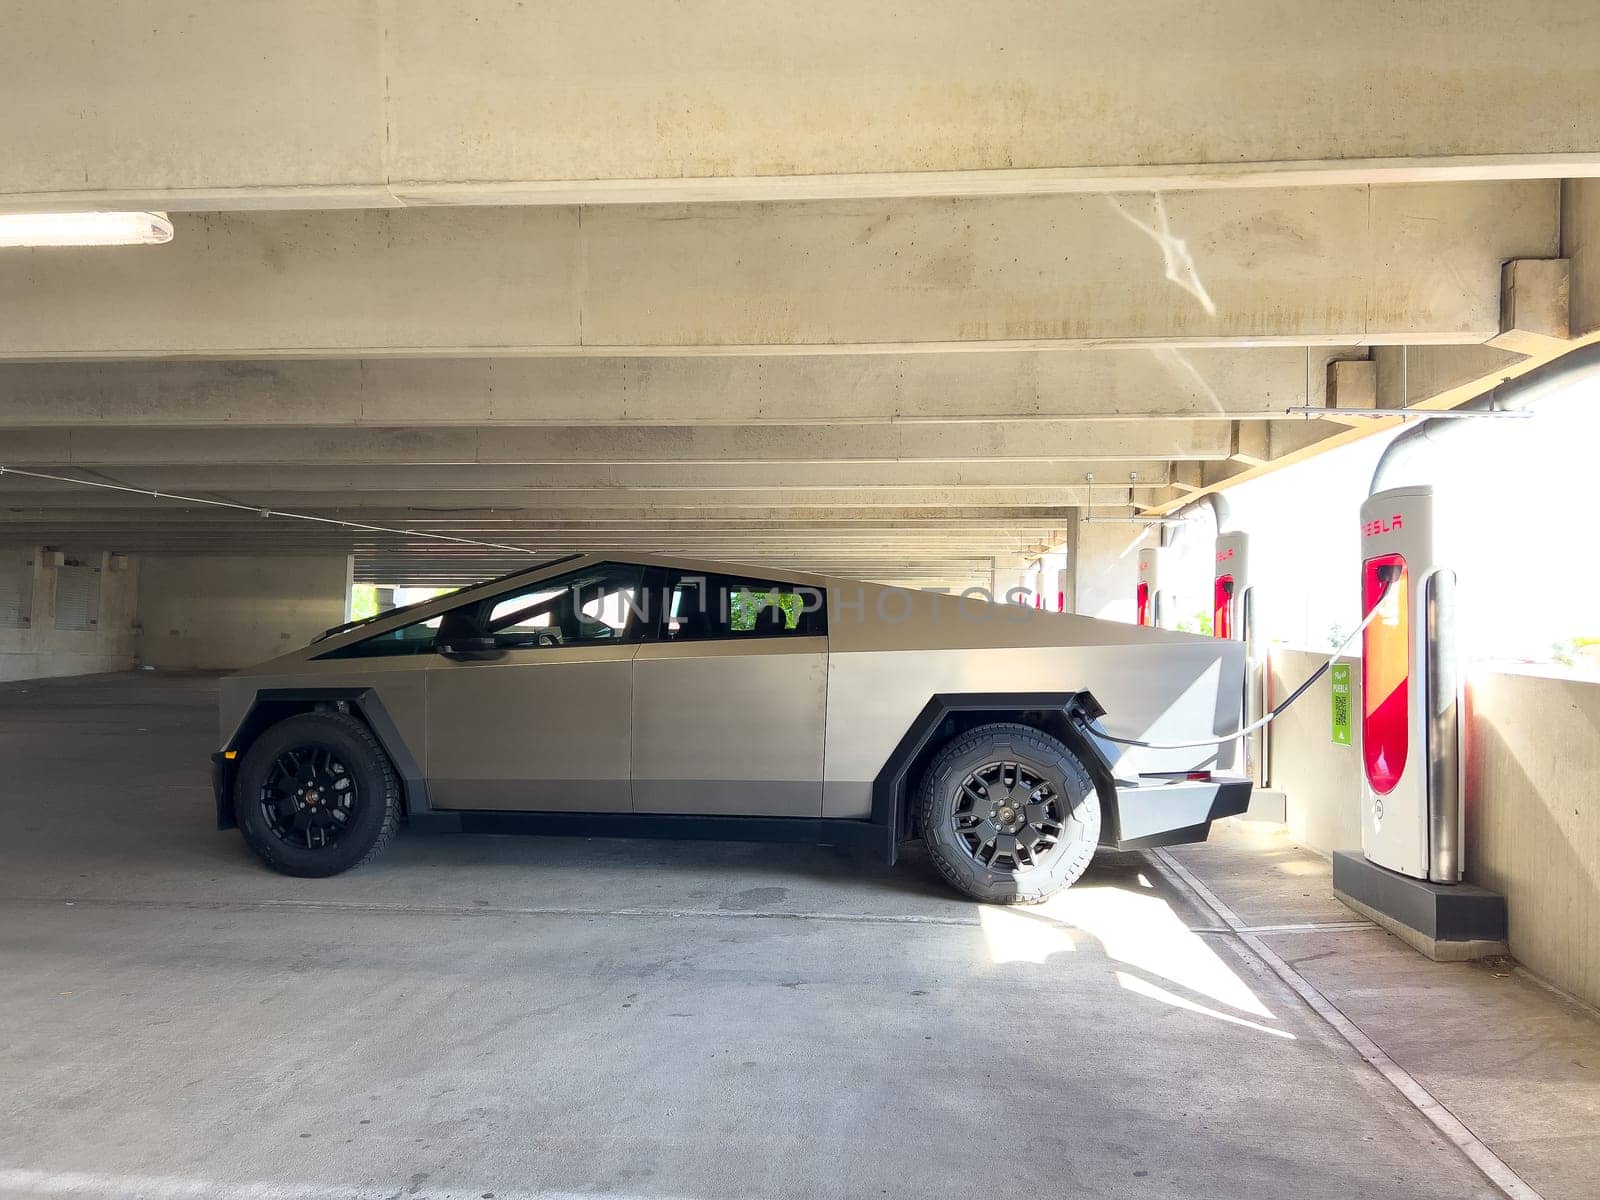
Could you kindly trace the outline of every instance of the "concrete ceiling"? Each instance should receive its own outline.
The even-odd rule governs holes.
[[[140,207],[174,212],[175,240],[157,248],[0,250],[0,467],[162,493],[157,496],[0,474],[0,540],[93,545],[133,552],[356,550],[366,574],[456,579],[508,563],[509,552],[415,536],[417,531],[540,550],[651,548],[925,582],[979,583],[1069,539],[1077,515],[1155,510],[1370,429],[1338,409],[1453,403],[1585,335],[1552,308],[1592,292],[1578,248],[1597,217],[1571,183],[1600,172],[1600,10],[1557,0],[1512,23],[1486,2],[1443,23],[1422,6],[1386,6],[1356,23],[1311,0],[1196,15],[1185,0],[1043,10],[1032,3],[790,6],[360,2],[210,7],[144,0],[93,17],[77,6],[38,6],[18,16],[0,50],[0,210]],[[284,509],[382,529],[261,517]]]

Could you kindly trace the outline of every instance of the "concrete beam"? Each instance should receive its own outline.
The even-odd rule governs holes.
[[[803,543],[764,545],[753,542],[732,543],[661,539],[661,543],[643,545],[613,538],[571,543],[525,535],[505,543],[505,551],[461,547],[447,557],[473,559],[488,553],[518,553],[519,545],[529,552],[547,555],[574,553],[675,555],[743,562],[754,559],[843,564],[924,564],[933,561],[1001,559],[1015,563],[1038,557],[1037,547],[1009,542],[986,546],[932,543],[905,547],[844,547]],[[323,553],[373,553],[398,550],[441,552],[418,540],[395,539],[379,540],[275,538],[250,543],[250,554]],[[229,546],[221,535],[182,538],[158,532],[140,535],[113,534],[111,543],[128,555],[198,553],[243,553],[239,545]],[[69,541],[76,533],[68,531],[41,531],[41,536],[52,543]]]
[[[1327,407],[1331,414],[1338,409],[1370,409],[1377,406],[1376,364],[1369,359],[1332,361],[1327,366]]]
[[[610,207],[585,212],[587,288],[583,337],[586,345],[828,345],[998,342],[1004,344],[1153,340],[1203,342],[1235,338],[1352,344],[1426,333],[1424,340],[1481,341],[1499,328],[1499,270],[1509,244],[1534,245],[1555,253],[1559,189],[1549,182],[1458,186],[1067,197],[874,205],[736,206],[725,209]],[[659,295],[674,295],[674,304],[651,303]]]
[[[797,6],[762,0],[733,7],[701,0],[666,8],[641,0],[559,7],[484,0],[466,6],[399,0],[194,6],[182,0],[132,0],[115,6],[19,5],[0,44],[0,113],[6,114],[0,203],[73,206],[246,207],[907,195],[957,192],[1260,185],[1312,179],[1408,179],[1592,171],[1600,138],[1600,76],[1594,64],[1600,17],[1586,0],[1553,0],[1508,16],[1494,0],[1459,0],[1444,21],[1425,3],[1343,10],[1312,1],[1215,7],[1198,16],[1186,0],[1045,8],[1020,0],[974,6],[931,0],[886,9],[840,0]],[[1127,63],[1140,63],[1140,87],[1127,87]]]
[[[1370,358],[1331,360],[1326,366],[1326,401],[1327,419],[1340,424],[1356,425],[1370,418],[1338,415],[1339,409],[1370,410],[1378,406],[1377,379],[1377,366]]]
[[[844,520],[828,510],[783,508],[684,513],[655,510],[492,512],[345,511],[322,514],[361,522],[362,528],[200,508],[159,513],[129,509],[19,510],[0,508],[0,544],[92,544],[124,552],[277,552],[331,548],[362,550],[403,546],[440,555],[481,556],[495,547],[524,546],[549,552],[598,549],[691,553],[713,558],[752,554],[806,555],[901,560],[945,553],[979,555],[1010,553],[1034,555],[1058,543],[1074,509],[1025,508],[1012,510],[860,509]],[[440,541],[427,536],[437,532],[455,540]]]
[[[1490,345],[1473,346],[1439,346],[1377,347],[1373,352],[1377,407],[1398,409],[1412,406],[1451,407],[1484,391],[1488,387],[1525,369],[1532,361],[1528,355]]]
[[[448,494],[465,503],[484,492],[514,491],[529,501],[550,490],[686,489],[713,494],[726,490],[766,488],[788,491],[851,488],[881,492],[935,488],[958,492],[1003,486],[1021,488],[1080,486],[1086,474],[1105,464],[1083,461],[985,461],[956,463],[919,461],[807,463],[567,464],[536,466],[483,465],[397,469],[391,466],[302,464],[288,471],[273,467],[254,470],[235,466],[137,467],[117,469],[114,481],[170,493],[208,493],[238,489],[285,494],[339,493],[342,503],[370,501],[370,492]],[[0,497],[59,495],[81,499],[90,494],[83,487],[0,473]],[[1119,471],[1137,473],[1140,488],[1160,488],[1169,476],[1168,462],[1134,460],[1118,464]],[[66,463],[41,467],[74,477],[90,477]],[[1114,492],[1114,487],[1096,487],[1096,494]],[[91,493],[103,502],[116,494]]]
[[[1307,417],[1300,420],[1273,422],[1240,422],[1236,451],[1227,462],[1199,463],[1205,487],[1211,487],[1233,480],[1256,476],[1264,469],[1301,458],[1320,445],[1324,450],[1367,435],[1374,429],[1373,419]]]
[[[729,511],[667,512],[651,505],[600,510],[589,508],[494,509],[465,507],[442,510],[407,508],[378,509],[355,506],[325,510],[320,516],[416,529],[469,529],[480,533],[509,528],[552,533],[610,531],[621,533],[697,530],[720,533],[736,530],[763,532],[792,528],[823,534],[839,531],[918,529],[1000,531],[1024,527],[1037,533],[1061,527],[1075,508],[1068,506],[1027,506],[986,508],[914,506],[818,510],[806,505],[778,505]],[[137,505],[95,504],[92,498],[81,506],[38,506],[9,502],[0,507],[0,523],[16,526],[45,523],[85,526],[106,525],[135,530],[161,524],[172,530],[190,526],[204,530],[232,527],[242,530],[271,531],[295,529],[310,535],[333,532],[336,528],[278,518],[265,519],[253,512],[171,502],[157,514]]]
[[[1152,417],[1209,418],[1276,415],[1289,406],[1321,402],[1307,395],[1307,351],[1298,348],[1204,349],[1153,346],[1118,350],[1000,351],[981,354],[799,355],[732,357],[305,359],[0,363],[0,428],[97,424],[298,426],[392,425],[693,424],[821,423],[938,420]]]
[[[1178,495],[1196,492],[1204,487],[1203,470],[1204,464],[1198,462],[1170,463],[1169,486]]]
[[[366,523],[365,529],[205,510],[160,514],[123,510],[0,512],[0,544],[94,544],[129,553],[230,552],[275,553],[337,549],[360,551],[405,548],[442,556],[475,558],[493,552],[492,547],[521,546],[552,553],[579,550],[651,551],[717,558],[777,555],[831,560],[910,561],[940,556],[1033,556],[1058,542],[1072,509],[988,510],[980,519],[969,509],[953,514],[930,509],[863,511],[843,522],[824,510],[776,509],[679,517],[652,509],[598,517],[593,512],[478,513],[352,512],[346,515]],[[430,533],[448,534],[454,541],[432,541]]]
[[[778,561],[849,574],[864,574],[891,566],[900,569],[964,561],[969,564],[997,562],[1019,565],[1036,556],[1052,534],[1030,536],[1004,531],[953,539],[939,536],[815,540],[798,531],[720,535],[702,531],[635,533],[495,529],[483,532],[482,541],[499,547],[520,546],[544,554],[584,551],[627,553],[650,552],[739,561]],[[0,526],[0,544],[97,545],[134,555],[219,553],[238,554],[246,546],[252,555],[345,553],[393,555],[403,553],[429,562],[479,564],[463,575],[468,578],[516,552],[482,545],[432,542],[414,534],[362,532],[273,521],[256,528],[219,523],[170,526],[159,522],[126,527],[88,527],[70,522]]]
[[[1376,344],[1401,341],[1480,342],[1499,334],[1500,265],[1505,259],[1552,257],[1559,241],[1557,184],[1538,181],[1426,186],[706,207],[496,208],[375,212],[261,213],[179,217],[174,242],[158,247],[10,251],[0,258],[0,357],[27,358],[561,354],[598,356],[1060,347],[1066,345]]]
[[[1167,513],[1194,500],[1196,493],[1230,486],[1399,425],[1401,406],[1429,409],[1455,407],[1509,380],[1536,369],[1570,351],[1572,343],[1556,342],[1554,348],[1526,356],[1491,346],[1453,346],[1376,348],[1373,353],[1379,408],[1394,408],[1396,416],[1361,421],[1340,419],[1332,409],[1327,419],[1262,422],[1267,431],[1267,458],[1255,464],[1234,457],[1225,462],[1173,463],[1173,484],[1155,504],[1147,495],[1135,497],[1140,509],[1153,514]]]
[[[1271,446],[1272,424],[1265,421],[1241,421],[1233,423],[1229,457],[1231,461],[1251,466],[1259,465],[1270,460],[1273,455]]]
[[[738,489],[604,487],[460,492],[407,490],[353,493],[345,491],[303,491],[275,489],[256,479],[198,497],[224,499],[260,508],[291,508],[313,512],[351,509],[356,499],[361,507],[437,509],[448,508],[521,509],[533,502],[565,509],[587,508],[598,512],[616,508],[634,510],[645,503],[659,510],[726,511],[780,507],[797,510],[830,511],[841,507],[901,509],[923,507],[944,510],[959,506],[974,509],[1038,506],[1065,507],[1084,505],[1091,495],[1086,487],[1017,487],[995,486],[962,488],[778,487],[768,486]],[[171,499],[135,493],[103,493],[83,488],[43,493],[0,491],[0,505],[48,509],[74,508],[86,505],[160,509],[173,503]],[[1095,504],[1128,504],[1129,488],[1094,488]]]
[[[275,429],[92,427],[77,429],[17,429],[6,432],[0,465],[71,464],[80,466],[248,464],[361,465],[541,464],[890,462],[904,460],[939,462],[1127,460],[1223,458],[1229,453],[1229,426],[1221,421],[1120,421],[988,422],[854,426],[667,427],[632,425],[618,427]]]
[[[1380,430],[1387,423],[1368,418],[1339,416],[1339,408],[1394,408],[1452,408],[1570,349],[1566,339],[1529,338],[1526,344],[1540,349],[1538,354],[1523,354],[1491,345],[1391,347],[1374,348],[1371,361],[1329,361],[1327,418],[1276,421],[1241,421],[1234,424],[1234,451],[1227,462],[1194,463],[1206,488],[1239,481]],[[1164,511],[1188,489],[1176,488],[1159,505]],[[1557,273],[1539,273],[1541,281],[1554,284]]]
[[[1566,258],[1508,260],[1502,267],[1501,312],[1501,332],[1491,341],[1495,347],[1524,354],[1558,353],[1567,348],[1570,332],[1570,262]]]

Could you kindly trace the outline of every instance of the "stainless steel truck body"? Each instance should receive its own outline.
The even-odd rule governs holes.
[[[1183,751],[1119,750],[1092,726],[1132,739],[1184,741],[1225,734],[1239,725],[1244,661],[1235,642],[851,580],[675,558],[574,555],[333,631],[306,647],[222,681],[222,748],[214,758],[219,826],[238,826],[269,865],[297,874],[330,874],[370,858],[402,820],[419,829],[814,841],[869,848],[892,862],[902,841],[921,836],[951,883],[982,900],[1036,900],[1077,878],[1097,844],[1128,849],[1204,839],[1212,819],[1244,811],[1251,785],[1235,773],[1236,742]]]

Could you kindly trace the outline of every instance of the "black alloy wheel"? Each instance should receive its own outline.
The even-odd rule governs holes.
[[[267,865],[280,872],[301,877],[325,877],[366,862],[385,846],[400,825],[401,787],[395,768],[370,728],[352,713],[329,710],[295,714],[264,730],[245,751],[234,786],[235,818],[248,845]]]
[[[1098,845],[1101,823],[1099,798],[1087,769],[1068,746],[1041,729],[1013,722],[995,722],[960,732],[938,751],[921,776],[918,793],[919,825],[933,864],[950,884],[969,897],[991,903],[1037,903],[1076,881],[1086,869]]]
[[[310,744],[288,747],[274,759],[260,791],[259,801],[264,821],[273,834],[284,841],[310,850],[327,848],[335,844],[351,826],[362,798],[349,767],[327,746]]]

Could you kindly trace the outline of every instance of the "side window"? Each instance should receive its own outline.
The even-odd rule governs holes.
[[[810,586],[724,576],[683,573],[675,577],[669,590],[664,636],[667,641],[818,636],[826,633],[826,607],[824,590]]]
[[[643,609],[642,566],[607,563],[531,585],[527,590],[481,602],[477,619],[482,636],[492,637],[500,648],[517,649],[614,641],[637,641],[643,636],[648,615]]]
[[[438,630],[442,620],[440,615],[384,632],[317,656],[321,659],[341,659],[413,655],[433,653],[436,648]]]

